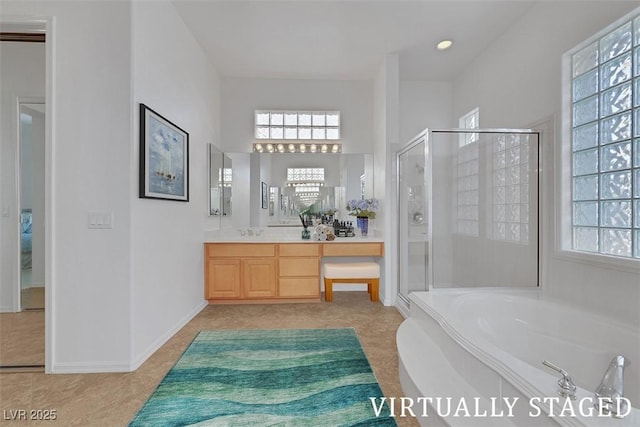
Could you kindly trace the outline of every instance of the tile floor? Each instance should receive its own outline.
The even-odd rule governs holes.
[[[139,368],[135,372],[116,374],[80,374],[48,375],[41,373],[0,373],[0,425],[30,426],[35,425],[43,427],[48,425],[69,426],[126,426],[199,330],[226,329],[317,328],[354,327],[377,378],[386,396],[403,396],[398,380],[398,366],[395,333],[403,318],[394,307],[385,307],[379,303],[371,303],[366,292],[335,292],[333,303],[208,306],[186,325]],[[18,409],[33,410],[55,410],[57,421],[10,421],[3,418]],[[414,419],[400,419],[396,420],[400,427],[418,426]]]
[[[45,353],[44,334],[45,322],[44,311],[39,310],[35,311],[26,311],[18,313],[0,313],[0,366],[11,365],[43,365],[45,361]],[[0,387],[3,381],[0,377]],[[0,419],[3,417],[0,412]]]

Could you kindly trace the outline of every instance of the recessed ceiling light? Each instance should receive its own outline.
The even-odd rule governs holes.
[[[452,46],[453,42],[450,40],[441,40],[436,46],[437,50],[443,51],[444,50],[448,49]]]

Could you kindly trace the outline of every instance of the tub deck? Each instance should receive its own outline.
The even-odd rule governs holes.
[[[534,351],[528,347],[517,350],[502,348],[512,340],[501,335],[508,333],[508,328],[492,327],[491,322],[523,325],[524,329],[513,329],[512,333],[521,335],[529,323],[538,323],[535,316],[548,316],[558,308],[542,300],[539,290],[515,290],[507,289],[463,290],[457,289],[412,293],[410,317],[399,328],[397,336],[400,377],[403,390],[409,397],[450,397],[455,404],[464,399],[471,413],[476,400],[490,411],[492,401],[508,403],[517,398],[512,413],[497,417],[479,416],[464,417],[465,411],[443,417],[437,422],[454,426],[480,425],[565,426],[608,426],[617,427],[640,426],[640,413],[633,395],[628,396],[634,407],[629,415],[622,419],[589,416],[588,411],[596,384],[590,390],[577,380],[580,376],[579,363],[559,365],[569,371],[578,386],[576,405],[563,411],[564,400],[557,397],[556,374],[542,366],[541,362],[546,359],[555,362],[554,344],[558,337],[554,336],[546,346],[539,336],[531,338],[539,355],[531,354],[527,361],[513,355]],[[416,414],[421,425],[434,425],[436,411],[431,409],[426,418]],[[593,362],[579,345],[574,347],[581,353],[566,356],[571,360],[578,361],[582,359]],[[620,331],[629,339],[638,339],[638,334],[633,331]],[[503,314],[510,317],[500,321],[500,305],[510,305]],[[566,319],[546,320],[548,324],[568,323]],[[607,364],[595,368],[599,380]],[[598,327],[585,315],[584,322],[589,327]],[[633,376],[625,374],[625,381],[631,386]],[[529,343],[529,338],[519,336],[520,343]],[[487,310],[492,314],[484,317],[477,314]],[[631,343],[629,349],[640,344],[639,340]],[[597,353],[597,357],[610,357]],[[571,408],[577,413],[572,417]],[[539,328],[532,333],[540,334]],[[611,329],[608,334],[616,335]]]

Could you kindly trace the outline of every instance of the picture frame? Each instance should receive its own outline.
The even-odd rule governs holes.
[[[189,201],[189,134],[184,130],[141,102],[139,107],[140,119],[140,131],[139,198],[160,199],[187,202]]]
[[[265,182],[261,182],[261,189],[262,209],[268,209],[269,192],[267,184]]]

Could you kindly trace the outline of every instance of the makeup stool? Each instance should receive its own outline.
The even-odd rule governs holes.
[[[379,264],[372,262],[359,262],[355,263],[326,263],[323,267],[323,271],[325,290],[325,301],[331,302],[333,293],[333,283],[367,283],[367,290],[370,295],[370,299],[373,303],[379,300],[379,285],[380,269]]]

